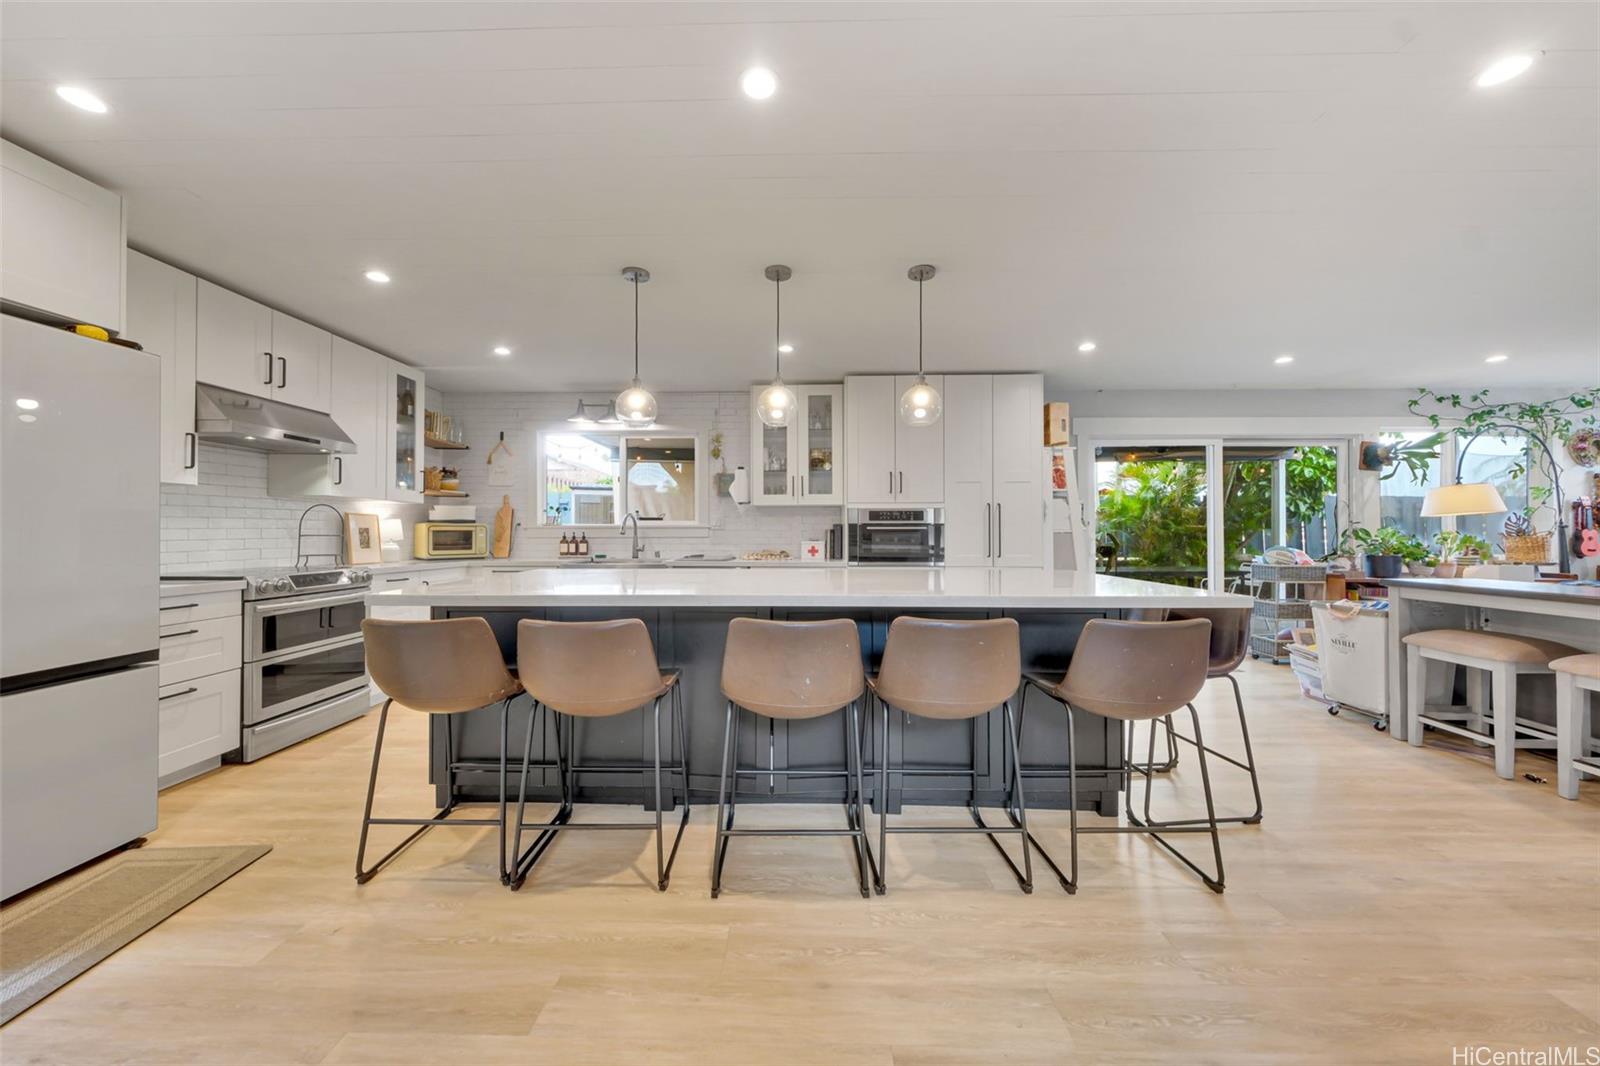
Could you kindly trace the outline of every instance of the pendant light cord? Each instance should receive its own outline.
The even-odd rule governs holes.
[[[775,278],[775,378],[781,381],[781,280]]]
[[[924,283],[923,279],[918,278],[918,322],[919,326],[918,343],[919,369],[919,378],[924,377],[923,362],[923,287]]]
[[[635,359],[635,382],[639,381],[639,290],[640,278],[636,275],[632,278],[634,290],[634,337]]]

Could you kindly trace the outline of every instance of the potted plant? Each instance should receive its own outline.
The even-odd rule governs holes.
[[[1442,560],[1435,570],[1435,577],[1457,577],[1464,566],[1473,565],[1489,557],[1492,550],[1490,545],[1480,538],[1459,531],[1447,530],[1439,533],[1435,539]]]
[[[709,449],[711,458],[718,461],[720,470],[715,476],[715,482],[717,493],[723,496],[729,496],[734,475],[727,471],[724,455],[724,435],[720,430],[711,434],[709,441]]]
[[[1394,526],[1383,526],[1375,530],[1357,526],[1349,530],[1350,538],[1363,554],[1363,568],[1368,577],[1391,578],[1401,576],[1408,557],[1419,560],[1426,555],[1426,550],[1414,536]]]

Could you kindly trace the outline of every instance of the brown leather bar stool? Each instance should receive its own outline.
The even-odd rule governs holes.
[[[380,714],[356,860],[356,881],[364,884],[424,832],[438,825],[499,827],[498,867],[502,883],[509,883],[506,850],[507,776],[507,739],[510,703],[524,690],[505,665],[497,641],[488,623],[481,618],[420,621],[368,619],[362,625],[368,672],[387,696]],[[453,787],[454,759],[451,729],[445,731],[445,770],[451,798],[449,804],[428,819],[372,818],[372,808],[389,707],[398,701],[403,707],[433,715],[453,715],[501,703],[501,735],[498,819],[455,819],[447,817],[457,808]],[[404,825],[420,827],[370,867],[363,865],[368,832],[371,825]]]
[[[876,872],[864,825],[865,798],[859,705],[865,686],[857,624],[847,619],[793,622],[735,618],[730,622],[720,685],[728,704],[719,783],[717,826],[711,876],[711,897],[718,897],[727,850],[733,836],[853,836],[861,896],[869,897],[869,870]],[[739,776],[770,776],[787,777],[845,777],[847,829],[795,828],[734,829]],[[738,721],[741,710],[772,719],[805,720],[847,711],[842,717],[846,738],[846,762],[843,770],[806,770],[740,769],[738,765]],[[733,784],[733,803],[728,803],[730,776]]]
[[[1207,619],[1211,624],[1207,679],[1226,678],[1232,687],[1242,738],[1244,762],[1212,748],[1207,747],[1207,754],[1249,772],[1255,807],[1251,814],[1217,817],[1218,823],[1258,824],[1263,817],[1263,802],[1240,687],[1233,674],[1248,653],[1251,609],[1213,609],[1187,608],[1170,610],[1167,615],[1168,620]],[[1195,740],[1177,731],[1172,714],[1161,720],[1165,727],[1169,752],[1167,762],[1155,768],[1159,772],[1168,772],[1178,765],[1178,740],[1194,746]]]
[[[1007,804],[1013,827],[990,827],[983,822],[976,801],[977,767],[964,771],[942,768],[893,766],[890,751],[890,708],[912,716],[938,720],[973,720],[1001,709],[1004,721],[1003,747],[1016,756],[1018,735],[1011,702],[1021,679],[1019,630],[1015,619],[971,620],[938,620],[901,615],[891,623],[878,675],[867,680],[869,689],[882,707],[883,747],[878,790],[880,842],[876,889],[886,893],[887,833],[985,834],[1004,858],[1025,894],[1032,891],[1031,860],[1021,777],[1014,768]],[[889,827],[888,807],[890,774],[906,776],[966,776],[973,781],[968,807],[975,826]],[[1020,869],[997,839],[997,834],[1018,834],[1024,863]],[[1020,768],[1019,757],[1001,764]]]
[[[1030,674],[1025,681],[1062,705],[1067,715],[1067,769],[1071,841],[1070,874],[1064,873],[1035,839],[1034,844],[1068,893],[1076,892],[1078,877],[1078,836],[1082,833],[1147,833],[1201,878],[1208,887],[1220,894],[1224,888],[1224,872],[1203,736],[1198,715],[1192,703],[1207,679],[1211,622],[1206,618],[1156,622],[1090,620],[1082,630],[1065,676],[1058,682]],[[1146,780],[1145,819],[1134,816],[1130,790],[1128,825],[1079,827],[1076,806],[1076,754],[1074,748],[1074,708],[1124,722],[1151,721],[1149,753],[1145,764],[1134,763],[1129,752],[1123,751],[1123,774],[1141,773]],[[1207,812],[1204,820],[1153,821],[1149,817],[1149,793],[1154,773],[1155,722],[1187,706],[1191,716]],[[1213,878],[1164,838],[1163,833],[1209,832],[1212,840],[1216,873]],[[1022,776],[1059,776],[1059,771],[1025,771]]]
[[[535,702],[528,728],[517,809],[510,888],[517,890],[560,831],[655,829],[658,890],[664,891],[690,814],[687,723],[683,716],[678,672],[660,670],[647,627],[639,618],[590,622],[563,622],[523,619],[517,628],[518,672],[527,691]],[[578,774],[653,771],[655,818],[654,823],[570,823]],[[646,707],[652,706],[654,757],[652,765],[581,765],[576,762],[575,739],[576,720],[611,717]],[[523,819],[526,802],[527,771],[534,765],[531,761],[532,740],[540,710],[555,715],[556,768],[562,789],[562,804],[550,822],[527,824]],[[678,761],[665,768],[679,774],[683,812],[669,856],[664,846],[661,744],[661,700],[670,695],[671,731],[678,744]],[[541,830],[525,852],[520,848],[523,828]],[[561,718],[573,719],[563,731]]]

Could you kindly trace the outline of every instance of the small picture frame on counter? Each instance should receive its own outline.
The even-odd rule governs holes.
[[[377,514],[348,513],[344,515],[345,529],[345,548],[346,564],[353,566],[377,564],[383,562],[380,518]]]

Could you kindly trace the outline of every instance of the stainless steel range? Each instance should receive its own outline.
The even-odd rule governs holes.
[[[370,706],[361,625],[366,615],[365,601],[372,573],[362,568],[275,569],[246,570],[236,575],[249,582],[244,592],[240,762],[250,762],[366,713]],[[223,576],[214,572],[192,575],[201,578]]]

